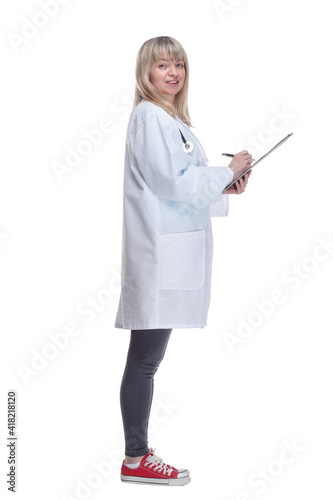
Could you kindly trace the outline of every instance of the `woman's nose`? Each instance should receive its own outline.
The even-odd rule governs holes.
[[[170,66],[169,74],[173,76],[178,74],[178,68],[175,66]]]

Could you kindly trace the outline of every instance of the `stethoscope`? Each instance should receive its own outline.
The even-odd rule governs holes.
[[[183,141],[183,147],[185,152],[188,153],[192,152],[192,151],[194,147],[192,142],[186,140],[180,129],[179,129],[181,136],[181,137]]]

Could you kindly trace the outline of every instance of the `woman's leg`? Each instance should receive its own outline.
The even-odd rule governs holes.
[[[132,330],[131,335],[126,364],[123,376],[120,391],[120,400],[125,438],[125,453],[126,457],[142,457],[149,452],[147,435],[150,411],[152,402],[154,386],[154,376],[164,356],[165,352],[172,330],[173,329],[151,329],[149,330]]]

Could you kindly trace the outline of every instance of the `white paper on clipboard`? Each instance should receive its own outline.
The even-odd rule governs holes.
[[[242,177],[256,165],[271,153],[277,148],[285,142],[294,133],[289,133],[285,138],[280,141],[270,150],[264,155],[260,158],[239,176],[228,185],[226,187],[222,192],[223,194],[227,190],[232,186]]]

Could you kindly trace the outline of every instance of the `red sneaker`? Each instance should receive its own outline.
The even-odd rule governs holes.
[[[133,470],[125,465],[125,459],[123,462],[121,470],[121,481],[131,483],[140,484],[163,485],[184,485],[190,482],[191,480],[188,469],[177,469],[167,464],[165,464],[161,458],[155,455],[155,449],[150,448],[150,452],[142,458],[138,467]]]

